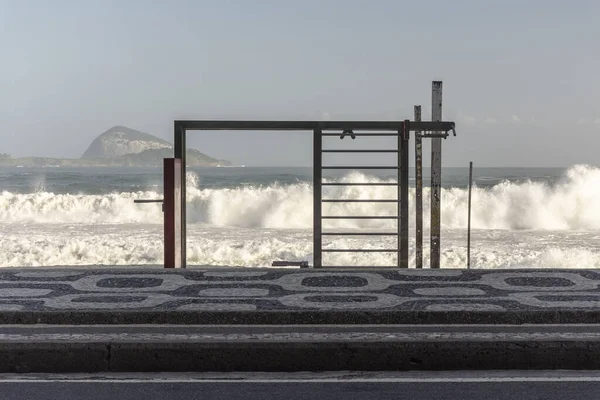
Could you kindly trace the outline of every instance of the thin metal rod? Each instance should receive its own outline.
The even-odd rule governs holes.
[[[384,150],[386,149],[369,149],[353,150],[331,149],[326,149],[321,151],[323,151],[323,153],[395,153],[399,150],[391,149]]]
[[[322,202],[337,203],[345,203],[343,202],[356,203],[396,203],[400,201],[396,199],[323,199]]]
[[[377,137],[397,136],[399,134],[395,133],[354,133],[354,136]],[[323,133],[323,136],[330,137],[334,136],[339,137],[341,133]]]
[[[380,183],[373,183],[369,182],[361,183],[355,182],[351,183],[337,182],[323,182],[322,185],[325,186],[398,186],[398,183],[392,183],[388,182]]]
[[[471,161],[469,165],[469,180],[468,203],[468,220],[467,243],[467,268],[470,269],[470,256],[471,234],[471,208],[472,182],[473,162]]]
[[[360,170],[397,170],[400,168],[397,166],[323,166],[322,169],[325,170],[333,170],[331,169],[339,170],[343,169]]]
[[[323,219],[385,219],[396,220],[400,218],[397,216],[322,216]]]
[[[350,269],[348,268],[357,269],[374,269],[372,268],[381,269],[395,269],[399,268],[397,266],[393,266],[383,265],[382,266],[378,265],[371,265],[365,266],[367,265],[360,266],[362,265],[344,266],[332,266],[328,265],[327,268],[330,269]]]
[[[398,225],[399,243],[398,266],[401,268],[408,268],[409,250],[408,244],[409,242],[409,156],[410,120],[405,120],[402,128],[401,135],[398,139],[399,143],[399,179],[400,184],[398,188],[398,197],[400,201],[398,205],[398,214],[400,218]]]
[[[397,236],[397,232],[322,232],[322,235],[337,236]]]
[[[397,226],[397,238],[398,242],[397,253],[397,266],[401,269],[402,261],[402,250],[403,246],[402,239],[402,225],[400,220]],[[397,189],[397,196],[398,200],[397,207],[397,214],[401,219],[405,216],[402,213],[402,208],[400,202],[402,199],[402,193],[401,188],[402,184],[401,177],[401,172],[402,171],[398,170],[397,179],[398,184]],[[402,136],[404,132],[405,127],[403,123],[402,130],[399,132],[397,140],[397,165],[401,166],[403,162],[404,155],[402,151]]]
[[[313,268],[322,268],[322,183],[322,131],[317,129],[313,130]]]
[[[422,157],[422,140],[420,131],[416,131],[415,134],[415,200],[416,226],[415,262],[417,268],[423,268],[423,201],[422,197],[423,193]],[[414,105],[414,118],[415,122],[421,121],[421,105]]]
[[[430,243],[430,268],[440,268],[440,239],[441,231],[440,227],[441,219],[441,176],[442,154],[442,139],[438,138],[432,139],[431,156],[431,213],[430,232],[431,236]],[[442,81],[432,81],[432,121],[440,121],[442,117]]]
[[[164,200],[162,199],[136,199],[135,198],[134,203],[163,203]]]
[[[323,252],[362,252],[366,253],[385,252],[393,253],[397,252],[397,249],[323,249]]]
[[[398,136],[398,134],[396,133],[355,133],[354,136],[380,137],[387,136]],[[324,133],[323,136],[335,136],[339,137],[341,135],[338,133]]]

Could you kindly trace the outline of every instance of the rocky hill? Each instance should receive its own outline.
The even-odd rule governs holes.
[[[147,133],[121,126],[115,126],[102,134],[95,139],[81,157],[82,160],[88,160],[95,163],[123,166],[161,166],[164,158],[173,157],[173,144]],[[232,164],[228,161],[215,159],[194,149],[187,149],[186,165],[193,166],[227,166]]]
[[[80,159],[62,159],[39,157],[13,158],[8,154],[0,154],[0,166],[118,166],[157,167],[163,166],[163,158],[173,157],[173,147],[171,143],[147,133],[121,126],[115,126],[97,137],[90,145]],[[211,157],[197,150],[187,148],[186,162],[187,166],[230,166],[231,162]]]
[[[138,154],[149,150],[166,149],[171,149],[173,145],[161,139],[147,133],[121,126],[115,126],[102,134],[95,139],[84,153],[81,158],[86,159],[109,158],[122,156],[130,154]]]

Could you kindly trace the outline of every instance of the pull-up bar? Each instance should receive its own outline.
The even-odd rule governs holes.
[[[287,131],[302,130],[300,131],[329,130],[338,130],[347,131],[364,130],[397,131],[402,130],[404,121],[273,121],[265,120],[251,121],[229,120],[174,120],[175,134],[176,139],[178,135],[178,131],[197,130],[237,130],[260,131],[274,130]],[[455,123],[442,121],[410,121],[410,130],[415,131],[442,131],[446,133],[455,130]]]
[[[186,188],[185,184],[186,168],[186,131],[242,130],[249,131],[312,131],[315,137],[319,136],[319,141],[322,136],[339,135],[343,138],[347,135],[353,138],[357,136],[397,136],[404,141],[408,141],[410,131],[427,132],[422,137],[441,138],[446,138],[451,131],[455,136],[455,122],[443,121],[303,121],[264,121],[200,120],[175,120],[174,125],[174,158],[180,160],[179,175],[179,183],[173,187],[180,206],[172,215],[177,215],[176,220],[169,224],[173,231],[171,237],[165,233],[165,237],[169,237],[169,243],[175,243],[178,248],[170,255],[165,254],[165,267],[186,267]],[[371,134],[357,131],[391,131],[396,133],[375,133]],[[321,157],[321,150],[315,152],[314,157]],[[342,133],[326,133],[322,131],[339,131]],[[406,182],[408,182],[408,170],[406,170]],[[166,262],[168,256],[170,261]],[[319,188],[321,183],[319,178]]]

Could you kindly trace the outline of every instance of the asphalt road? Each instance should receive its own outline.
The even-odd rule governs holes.
[[[237,375],[227,374],[199,377],[180,375],[161,376],[141,375],[135,377],[118,375],[78,377],[70,376],[56,377],[20,375],[0,377],[0,391],[2,400],[42,400],[53,399],[70,400],[74,399],[101,400],[129,399],[134,400],[200,399],[221,400],[278,400],[282,399],[323,400],[389,400],[407,399],[414,400],[439,400],[462,399],[559,400],[596,399],[600,390],[600,375],[596,372],[480,372],[435,373],[373,374],[361,377],[359,373],[352,376],[341,377],[335,373],[314,375],[307,378],[282,374],[278,376]]]

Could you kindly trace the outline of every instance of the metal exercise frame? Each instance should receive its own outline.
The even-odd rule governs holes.
[[[174,157],[181,160],[181,210],[178,214],[181,219],[179,226],[181,230],[181,248],[177,255],[181,259],[175,264],[185,269],[186,263],[186,131],[214,131],[219,130],[240,131],[313,131],[313,208],[314,268],[322,267],[322,251],[334,252],[339,251],[359,252],[364,251],[370,252],[381,251],[398,253],[398,267],[408,268],[408,230],[409,138],[410,131],[430,132],[421,137],[446,138],[455,128],[455,123],[442,121],[265,121],[189,120],[176,120],[174,124]],[[322,232],[322,219],[345,218],[358,218],[349,216],[322,216],[322,202],[339,202],[348,200],[322,198],[322,186],[334,184],[321,182],[323,169],[393,169],[398,171],[398,199],[382,201],[398,203],[398,215],[389,218],[398,220],[398,232]],[[392,249],[322,249],[322,235],[393,235],[398,237],[398,248]],[[322,155],[327,152],[377,153],[384,152],[398,153],[398,165],[393,167],[371,166],[323,166]],[[398,149],[367,149],[341,150],[323,149],[322,139],[327,136],[353,137],[360,136],[394,136],[398,138]],[[378,201],[376,200],[351,200],[355,201]],[[365,216],[363,218],[383,218]],[[366,185],[359,182],[353,185]],[[354,183],[344,183],[350,186]]]

